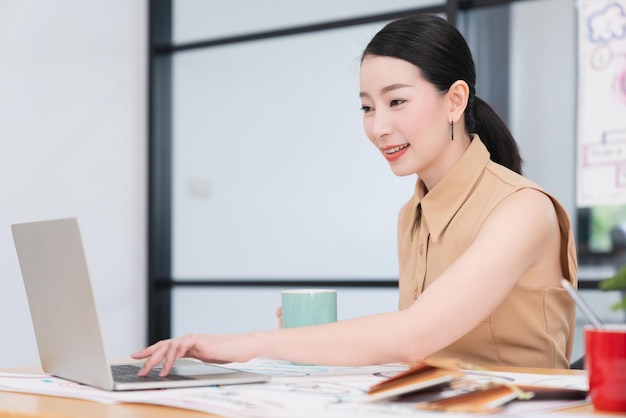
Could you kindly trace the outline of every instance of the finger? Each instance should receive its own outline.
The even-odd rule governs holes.
[[[165,356],[168,350],[169,342],[160,345],[152,355],[147,359],[138,373],[139,376],[144,376],[148,374]]]
[[[169,343],[172,340],[167,339],[169,340],[161,340],[141,350],[140,350],[133,354],[131,356],[138,359],[145,358],[151,356],[161,345]]]
[[[167,376],[171,371],[173,367],[176,360],[180,358],[185,357],[196,344],[196,339],[195,335],[191,334],[172,341],[165,356],[164,363],[159,376]]]
[[[275,314],[278,319],[278,327],[281,328],[282,328],[282,307],[280,306],[276,309]]]
[[[161,370],[159,374],[162,378],[168,375],[173,367],[176,360],[182,357],[186,352],[186,350],[182,344],[175,346],[169,348],[165,356],[164,363]]]
[[[153,353],[155,349],[154,345],[153,345],[136,352],[136,353],[131,354],[131,357],[137,359],[142,359],[148,357]]]

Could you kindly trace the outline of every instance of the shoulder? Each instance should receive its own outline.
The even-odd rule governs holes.
[[[486,172],[493,178],[495,182],[500,183],[501,189],[506,189],[505,196],[496,209],[507,210],[518,208],[536,211],[556,216],[556,209],[560,205],[556,199],[536,183],[529,179],[509,169],[494,162],[490,162],[486,168]]]
[[[529,187],[524,187],[517,190],[504,199],[502,201],[495,209],[495,211],[511,211],[516,212],[521,211],[529,215],[534,213],[541,214],[550,215],[550,218],[556,218],[556,213],[555,208],[552,200],[547,193],[540,189]]]
[[[547,239],[558,234],[559,228],[559,222],[556,208],[552,199],[543,191],[529,187],[525,187],[517,190],[506,197],[491,212],[483,225],[482,232],[491,233],[495,231],[508,231],[509,236],[514,236],[520,238],[524,237],[536,243]]]
[[[501,183],[515,188],[528,187],[539,190],[545,193],[540,186],[531,180],[499,164],[492,161],[489,161],[485,168],[486,174],[495,180]]]

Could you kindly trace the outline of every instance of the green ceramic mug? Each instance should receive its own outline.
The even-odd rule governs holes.
[[[285,328],[290,328],[322,324],[337,321],[337,294],[335,290],[327,289],[293,289],[282,291],[281,295],[282,315],[282,326]]]

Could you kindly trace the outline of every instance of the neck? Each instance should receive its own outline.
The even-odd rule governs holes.
[[[427,190],[432,190],[453,168],[469,147],[471,140],[469,135],[465,134],[459,136],[455,135],[454,141],[450,141],[449,147],[437,162],[431,167],[421,173],[418,173],[419,178],[423,181],[426,186]]]

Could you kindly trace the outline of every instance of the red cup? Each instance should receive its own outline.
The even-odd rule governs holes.
[[[585,368],[588,374],[589,382],[589,392],[594,408],[598,410],[616,412],[626,412],[626,324],[606,325],[602,330],[589,327],[584,327],[585,343]]]

